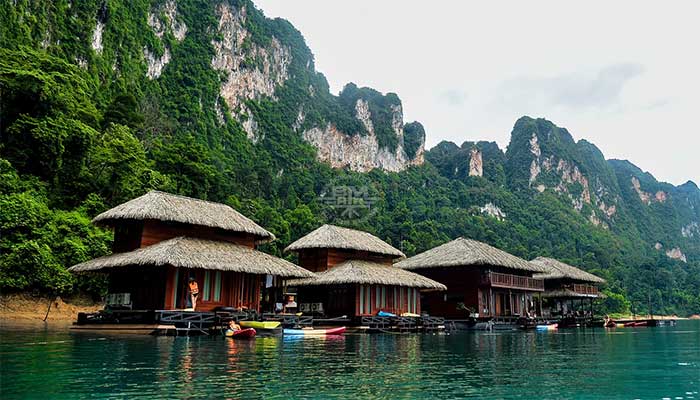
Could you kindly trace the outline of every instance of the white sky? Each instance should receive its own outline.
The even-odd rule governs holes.
[[[700,185],[700,33],[700,2],[589,1],[585,2],[539,1],[532,2],[355,0],[351,1],[308,0],[254,0],[268,17],[284,17],[301,31],[315,56],[317,69],[325,74],[333,92],[338,93],[347,82],[398,94],[403,101],[405,121],[419,120],[426,128],[428,148],[445,139],[461,144],[465,140],[495,140],[505,150],[514,122],[521,116],[544,117],[569,130],[576,140],[584,138],[598,146],[607,158],[625,158],[664,181],[680,184],[690,179]]]

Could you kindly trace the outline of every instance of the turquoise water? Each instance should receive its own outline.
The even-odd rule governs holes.
[[[207,337],[180,338],[166,337],[110,336],[68,332],[66,327],[0,327],[0,398],[184,398],[386,398],[540,398],[700,399],[700,321],[681,321],[676,327],[564,330],[555,333],[545,332],[464,333],[449,335],[349,335],[337,338],[309,339],[258,338],[249,341]]]

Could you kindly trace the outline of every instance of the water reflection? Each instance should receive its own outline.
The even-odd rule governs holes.
[[[313,338],[259,337],[248,341],[219,337],[184,337],[112,336],[69,333],[65,330],[41,327],[22,329],[0,328],[0,374],[3,398],[48,397],[103,397],[195,398],[208,397],[243,398],[424,398],[428,397],[529,398],[585,398],[616,397],[629,398],[696,397],[700,384],[700,323],[688,322],[673,328],[621,329],[617,330],[587,329],[552,332],[510,332],[445,335],[353,335]]]

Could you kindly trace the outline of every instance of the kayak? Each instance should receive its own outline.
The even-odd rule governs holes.
[[[336,327],[338,328],[320,329],[284,329],[284,335],[295,336],[314,336],[337,335],[342,335],[346,331],[346,327]]]
[[[227,337],[238,338],[253,338],[256,334],[256,330],[253,328],[246,328],[248,329],[243,329],[235,331],[233,331],[229,329],[225,332]]]
[[[417,318],[421,316],[418,314],[406,312],[401,314],[402,317],[410,317]]]
[[[648,322],[646,321],[632,321],[630,322],[624,323],[624,327],[644,327],[648,326]]]
[[[377,314],[378,317],[396,317],[396,314],[388,312],[383,311],[379,311]]]
[[[553,330],[558,329],[558,324],[543,324],[541,325],[536,325],[536,330],[542,330],[540,331],[549,330]]]
[[[270,330],[278,328],[280,325],[280,321],[239,321],[239,325],[244,328],[253,328],[261,330]]]

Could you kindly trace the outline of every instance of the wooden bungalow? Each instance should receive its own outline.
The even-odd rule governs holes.
[[[404,313],[421,314],[420,292],[446,290],[445,286],[432,280],[411,272],[402,270],[392,265],[395,260],[405,257],[403,253],[375,236],[366,232],[330,225],[324,225],[289,245],[284,251],[298,252],[299,265],[315,273],[315,277],[288,281],[288,286],[297,288],[302,310],[315,312],[331,317],[346,316],[350,318],[375,315],[381,310],[399,315]]]
[[[70,268],[71,273],[104,272],[109,276],[109,294],[127,294],[128,307],[135,310],[172,310],[186,308],[187,285],[190,277],[196,279],[200,292],[195,311],[212,311],[219,307],[229,307],[260,311],[261,293],[266,282],[278,278],[304,277],[313,276],[308,271],[287,261],[255,250],[255,245],[275,240],[274,235],[227,205],[155,191],[143,195],[98,215],[92,222],[114,228],[113,254],[81,263]]]
[[[594,300],[599,298],[603,295],[599,292],[599,285],[605,283],[604,279],[575,267],[552,258],[538,257],[530,262],[541,267],[545,272],[534,274],[536,278],[544,280],[546,290],[540,294],[542,300],[540,304],[541,312],[545,317],[562,316],[573,313],[575,302],[582,310],[587,302],[588,310],[592,318],[592,304]]]
[[[424,307],[430,314],[456,320],[465,320],[470,318],[487,319],[523,316],[534,311],[533,295],[544,290],[544,280],[533,277],[533,274],[543,271],[540,267],[520,258],[481,242],[461,237],[397,263],[396,266],[404,270],[413,271],[446,285],[448,289],[446,293],[431,293],[424,296],[423,301]]]

